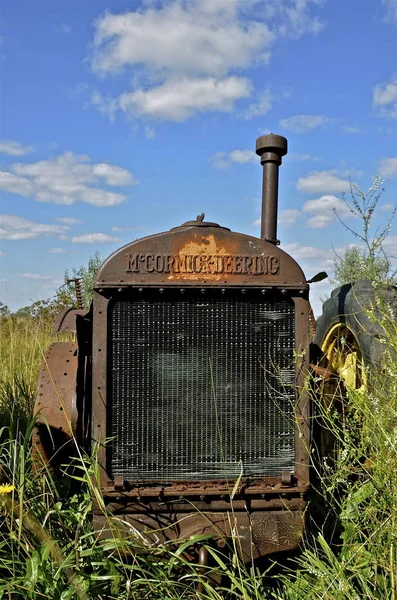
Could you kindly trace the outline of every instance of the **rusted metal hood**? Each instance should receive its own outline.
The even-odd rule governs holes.
[[[193,221],[167,232],[140,239],[128,244],[111,255],[104,263],[98,273],[94,288],[123,287],[132,285],[153,286],[174,285],[249,286],[307,287],[305,276],[296,261],[280,248],[262,239],[230,231],[211,223],[199,226]]]

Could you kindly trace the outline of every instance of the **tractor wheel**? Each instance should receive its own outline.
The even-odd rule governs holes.
[[[384,336],[384,331],[378,318],[382,309],[374,301],[380,298],[382,304],[397,308],[397,287],[390,287],[377,296],[371,282],[365,279],[336,288],[330,298],[324,302],[322,315],[318,319],[313,351],[313,395],[315,399],[313,409],[313,432],[314,463],[319,474],[323,476],[323,460],[326,456],[333,463],[337,449],[337,440],[329,424],[329,416],[335,410],[343,421],[347,413],[346,395],[350,390],[363,395],[371,384],[372,375],[384,355],[385,347],[381,340]]]
[[[323,303],[323,312],[317,322],[317,330],[314,342],[321,351],[322,357],[322,365],[338,375],[346,388],[361,391],[365,390],[367,385],[366,371],[377,365],[384,354],[384,347],[381,342],[383,331],[381,326],[376,320],[377,309],[375,305],[375,291],[371,282],[366,280],[361,280],[354,283],[341,286],[333,291],[330,298]],[[397,306],[396,287],[392,287],[382,292],[382,301]],[[376,318],[370,318],[368,313],[369,309]]]

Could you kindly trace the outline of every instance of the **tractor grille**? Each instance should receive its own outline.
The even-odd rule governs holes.
[[[169,290],[164,294],[145,292],[145,298],[134,299],[137,293],[110,302],[108,325],[108,431],[111,438],[108,459],[112,476],[122,475],[128,481],[168,483],[174,481],[235,479],[242,475],[248,477],[279,476],[283,470],[294,470],[294,339],[294,303],[283,296],[262,296],[259,291],[229,291],[223,296],[220,291],[206,290],[205,294],[187,290],[182,297]]]

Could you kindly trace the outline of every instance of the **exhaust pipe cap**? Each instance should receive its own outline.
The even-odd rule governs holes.
[[[272,153],[277,154],[280,158],[288,153],[288,143],[286,138],[272,133],[259,137],[256,141],[256,153],[261,156],[265,153]]]

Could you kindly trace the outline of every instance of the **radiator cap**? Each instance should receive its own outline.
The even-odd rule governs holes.
[[[196,220],[188,221],[177,227],[172,228],[171,231],[181,228],[194,226],[195,227],[213,227],[220,228],[224,229],[228,231],[232,231],[229,228],[223,227],[216,223],[204,221],[205,215],[206,214],[202,213],[196,217]]]

